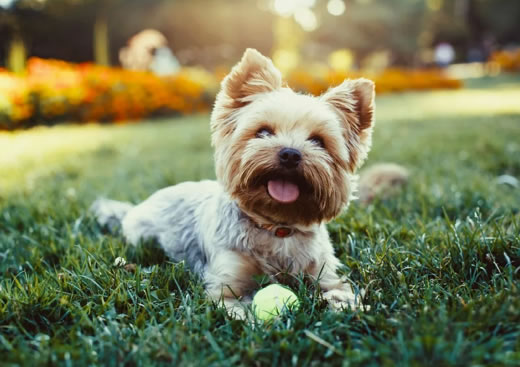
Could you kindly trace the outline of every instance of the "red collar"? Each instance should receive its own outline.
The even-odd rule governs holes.
[[[283,226],[267,225],[260,225],[259,227],[272,233],[277,237],[280,238],[285,238],[293,235],[294,234],[294,230],[292,228]]]
[[[279,238],[284,238],[292,236],[295,232],[293,228],[286,226],[274,224],[259,224],[250,217],[246,215],[246,216],[257,228],[265,230],[272,233],[275,236]]]
[[[292,228],[286,227],[279,227],[275,230],[274,234],[276,237],[283,238],[291,236],[293,233],[294,232]]]

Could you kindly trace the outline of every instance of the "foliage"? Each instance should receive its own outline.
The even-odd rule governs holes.
[[[185,68],[179,73],[169,77],[159,77],[150,73],[131,71],[88,64],[73,64],[62,61],[33,58],[28,61],[27,73],[25,77],[0,71],[0,128],[9,129],[40,124],[52,124],[62,121],[73,120],[79,122],[106,121],[124,121],[169,114],[187,114],[209,110],[213,101],[221,72],[211,74],[199,68]],[[450,79],[437,70],[421,70],[389,69],[379,74],[369,74],[358,72],[336,72],[324,67],[318,72],[309,72],[305,69],[294,70],[288,77],[289,85],[298,90],[314,94],[319,94],[331,86],[341,83],[344,79],[367,76],[375,80],[378,93],[412,90],[424,90],[440,88],[458,88],[462,84],[457,80]]]
[[[38,124],[50,124],[61,121],[72,120],[80,122],[105,121],[120,121],[167,114],[186,114],[208,110],[214,98],[216,82],[212,76],[199,69],[187,68],[171,77],[159,77],[150,73],[130,71],[87,64],[73,64],[62,61],[33,58],[28,61],[27,77],[21,77],[6,73],[0,73],[0,128],[13,128]]]
[[[520,71],[520,48],[516,48],[518,49],[509,50],[495,51],[491,56],[490,61],[496,63],[500,66],[502,70],[508,71],[512,71],[516,72]]]
[[[126,246],[120,237],[103,234],[85,211],[97,195],[138,202],[155,190],[184,180],[214,177],[207,117],[186,117],[172,121],[124,126],[63,126],[0,134],[0,160],[9,155],[16,140],[24,144],[27,155],[9,171],[0,163],[0,177],[18,177],[11,188],[4,190],[0,199],[0,359],[6,365],[236,365],[346,365],[361,366],[430,365],[434,366],[477,365],[511,366],[520,364],[520,225],[518,189],[500,184],[494,178],[505,173],[520,177],[520,163],[518,87],[511,87],[512,81],[504,80],[510,87],[487,91],[480,89],[422,93],[385,95],[379,98],[373,149],[368,164],[383,160],[403,164],[413,172],[409,188],[393,199],[364,207],[354,203],[347,212],[328,226],[346,275],[365,290],[370,311],[331,313],[313,285],[304,286],[297,277],[291,285],[301,299],[302,309],[268,326],[232,320],[205,298],[201,281],[179,264],[170,263],[152,244],[135,249]],[[56,139],[47,149],[58,149],[75,135],[77,143],[59,155],[43,151],[47,139]],[[124,257],[136,266],[115,267],[115,258]],[[515,102],[501,109],[506,95]]]
[[[28,56],[50,57],[80,62],[94,59],[93,27],[101,9],[106,8],[109,30],[110,58],[113,63],[118,61],[118,51],[131,36],[146,28],[158,29],[166,36],[174,52],[183,64],[202,64],[208,67],[233,63],[247,47],[254,47],[265,53],[277,46],[273,39],[276,16],[268,10],[271,0],[248,1],[238,0],[192,0],[188,1],[154,0],[46,0],[17,0],[9,11],[16,20],[5,21],[0,12],[0,46],[0,63],[6,59],[5,51],[13,34],[13,22],[18,24],[18,31],[26,43]],[[500,46],[520,43],[520,2],[516,0],[345,0],[347,10],[340,16],[331,16],[327,10],[328,0],[318,0],[313,8],[319,23],[318,30],[306,33],[305,57],[320,58],[337,48],[350,48],[359,61],[375,51],[387,50],[392,52],[392,65],[417,65],[423,51],[443,41],[451,43],[456,49],[458,61],[466,61],[469,50],[479,48],[487,57],[489,42]]]
[[[315,42],[337,48],[350,48],[360,60],[377,50],[391,50],[397,65],[413,65],[412,60],[419,47],[418,41],[419,35],[424,25],[424,20],[427,16],[427,9],[425,1],[405,0],[374,0],[370,1],[347,1],[347,11],[342,15],[337,17],[329,15],[326,9],[328,1],[317,1],[317,7],[322,15],[322,22],[319,28],[314,32],[309,34],[309,38]]]
[[[331,86],[338,85],[346,79],[352,79],[362,77],[367,77],[375,82],[377,93],[399,92],[412,90],[453,89],[461,88],[462,84],[461,81],[449,77],[443,74],[441,70],[434,69],[414,70],[395,68],[391,68],[378,73],[369,73],[352,71],[350,72],[344,72],[327,69],[319,69],[314,72],[309,72],[308,69],[297,69],[290,73],[288,77],[288,84],[295,88],[315,95],[319,95],[325,91]]]

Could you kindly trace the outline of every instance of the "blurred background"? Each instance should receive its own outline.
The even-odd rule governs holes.
[[[187,114],[209,110],[221,79],[239,59],[245,48],[252,47],[271,57],[284,74],[290,86],[305,92],[318,94],[347,77],[368,76],[376,81],[378,93],[460,87],[464,79],[520,70],[520,1],[515,0],[108,0],[0,0],[0,128],[7,129],[62,122],[123,121],[166,115]]]

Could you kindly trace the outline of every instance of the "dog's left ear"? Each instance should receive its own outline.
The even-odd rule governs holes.
[[[365,160],[371,145],[372,129],[375,122],[374,118],[375,96],[375,87],[373,82],[367,79],[362,78],[354,80],[346,80],[341,84],[331,89],[322,95],[321,99],[331,105],[341,119],[344,130],[344,135],[349,152],[349,159],[348,166],[350,171],[354,172]]]
[[[219,134],[214,135],[214,141],[219,136],[226,136],[234,130],[234,122],[235,115],[238,109],[252,102],[257,95],[277,90],[282,87],[282,79],[280,71],[276,68],[271,60],[254,49],[246,49],[240,62],[235,65],[230,72],[223,80],[221,84],[221,89],[217,96],[211,120],[211,127],[214,132],[219,131]]]

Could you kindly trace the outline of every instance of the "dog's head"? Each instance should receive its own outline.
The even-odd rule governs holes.
[[[281,75],[270,60],[255,50],[248,49],[241,60],[224,79],[217,97],[211,120],[217,179],[243,210],[275,223],[307,225],[334,218],[349,201],[352,190],[351,178],[356,169],[364,160],[370,148],[372,128],[374,121],[374,83],[366,79],[348,80],[318,97],[299,94],[282,85]]]

